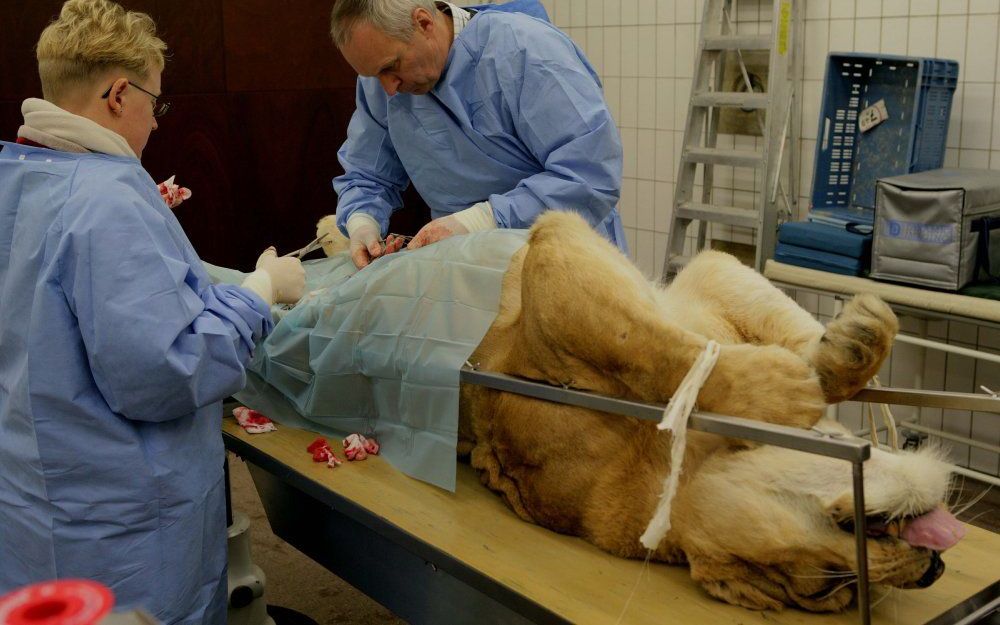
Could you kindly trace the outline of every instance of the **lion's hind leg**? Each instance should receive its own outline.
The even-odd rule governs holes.
[[[654,288],[616,248],[600,236],[581,218],[573,213],[550,211],[539,218],[532,229],[521,275],[521,314],[518,320],[517,336],[520,370],[511,373],[617,396],[632,396],[654,401],[669,397],[705,345],[705,338],[686,331],[662,318],[657,307]]]
[[[707,303],[710,310],[732,325],[745,342],[756,344],[769,344],[778,345],[804,356],[823,333],[823,326],[809,313],[760,274],[742,264],[732,255],[716,251],[706,251],[697,255],[667,288],[666,299],[669,305],[683,305],[693,299]]]
[[[517,367],[508,373],[620,397],[666,403],[707,345],[706,337],[681,327],[664,314],[658,292],[622,254],[576,215],[551,212],[540,217],[533,228],[521,276],[521,313],[516,326]],[[822,414],[823,402],[820,386],[811,367],[798,354],[777,345],[723,345],[719,359],[697,400],[704,410],[808,428]]]
[[[734,327],[748,343],[778,345],[797,353],[817,370],[827,403],[835,403],[850,398],[875,375],[889,352],[894,337],[898,330],[898,323],[891,309],[878,296],[867,294],[857,295],[826,328],[760,274],[741,264],[732,256],[720,252],[708,251],[700,254],[679,274],[667,291],[667,302],[678,301],[680,306],[693,298],[710,303],[709,307]]]

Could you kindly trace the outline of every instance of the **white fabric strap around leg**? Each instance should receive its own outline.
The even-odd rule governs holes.
[[[720,354],[721,346],[716,342],[710,340],[682,381],[677,390],[665,408],[663,417],[657,428],[661,430],[670,430],[672,438],[670,456],[670,468],[664,482],[663,490],[655,512],[640,540],[646,549],[655,550],[670,529],[670,516],[672,502],[678,487],[686,444],[686,430],[690,414],[694,410],[699,392],[714,368]]]

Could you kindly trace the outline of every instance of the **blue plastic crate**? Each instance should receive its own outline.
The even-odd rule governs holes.
[[[957,84],[959,64],[952,60],[854,53],[831,53],[828,60],[818,134],[812,195],[812,209],[819,210],[849,207],[864,209],[874,209],[876,179],[938,168],[943,162],[953,94]],[[880,100],[885,102],[889,118],[862,134],[858,123],[859,113]]]

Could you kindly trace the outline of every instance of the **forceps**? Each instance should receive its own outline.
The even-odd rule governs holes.
[[[313,251],[322,247],[327,235],[318,237],[303,247],[299,249],[282,256],[295,257],[300,258]]]
[[[409,243],[414,237],[407,235],[400,235],[391,233],[385,238],[387,239],[380,240],[380,242],[383,252],[386,248],[387,244],[387,240],[389,237],[393,237],[396,239],[400,239],[403,241],[404,245]]]

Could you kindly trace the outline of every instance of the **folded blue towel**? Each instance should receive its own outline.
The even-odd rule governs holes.
[[[803,248],[819,250],[858,259],[863,259],[866,266],[869,262],[871,253],[872,235],[853,232],[848,231],[845,227],[840,227],[814,222],[786,222],[779,227],[778,241]]]
[[[852,207],[843,207],[814,209],[809,212],[808,217],[808,221],[825,223],[833,225],[843,226],[850,223],[853,224],[866,225],[870,227],[874,224],[874,210],[867,208]]]
[[[774,259],[782,263],[845,275],[858,276],[866,269],[867,262],[860,259],[778,242],[776,249]]]

